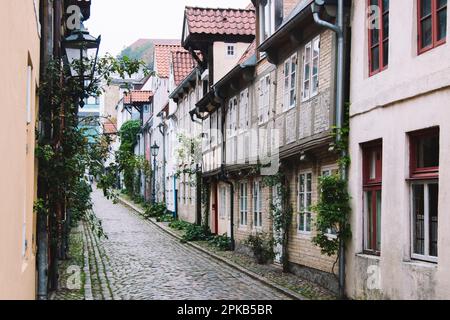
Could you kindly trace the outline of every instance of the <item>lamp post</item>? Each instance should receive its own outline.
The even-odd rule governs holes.
[[[160,147],[156,144],[156,140],[153,145],[151,147],[151,154],[153,157],[153,168],[152,187],[152,196],[151,203],[154,204],[156,203],[156,157],[158,156],[159,150]]]
[[[80,92],[78,97],[80,100],[79,104],[82,109],[84,106],[84,99],[86,95],[85,92],[89,87],[94,78],[99,49],[101,40],[101,36],[96,38],[89,34],[88,30],[84,26],[82,22],[80,29],[73,30],[71,34],[63,40],[63,45],[66,56],[66,61],[70,68],[71,77],[78,78],[81,84],[82,92]],[[91,58],[95,59],[91,62],[90,62]]]

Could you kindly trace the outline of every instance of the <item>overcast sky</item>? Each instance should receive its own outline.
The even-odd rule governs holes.
[[[237,8],[244,8],[252,1],[248,0],[127,0],[123,1],[119,0],[92,0],[91,17],[86,24],[91,34],[95,36],[102,35],[101,53],[109,52],[114,55],[118,54],[123,48],[129,45],[138,39],[143,38],[180,39],[182,32],[182,22],[185,5],[206,7]]]

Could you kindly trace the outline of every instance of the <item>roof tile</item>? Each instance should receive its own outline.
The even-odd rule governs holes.
[[[192,71],[195,68],[196,64],[194,60],[189,52],[184,50],[185,51],[176,51],[172,52],[173,69],[175,85],[178,86]]]
[[[166,45],[168,44],[155,44],[155,61],[156,69],[158,76],[162,78],[169,78],[170,72],[170,66],[171,52],[178,51],[182,50],[181,44],[179,41],[176,45],[172,44]]]
[[[150,102],[152,97],[153,97],[153,92],[151,91],[144,91],[134,90],[124,94],[124,104],[127,105],[142,104]]]
[[[256,18],[254,9],[232,9],[210,8],[190,7],[186,7],[185,12],[190,35],[191,34],[207,34],[230,35],[254,35],[255,33]]]

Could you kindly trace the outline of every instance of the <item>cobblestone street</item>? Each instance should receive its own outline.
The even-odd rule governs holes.
[[[92,290],[94,299],[161,299],[165,300],[180,299],[212,299],[216,300],[233,299],[289,299],[288,297],[269,287],[230,267],[217,261],[206,255],[180,242],[155,226],[141,219],[123,205],[115,204],[105,198],[97,189],[93,194],[94,210],[97,216],[102,220],[104,229],[109,239],[98,240],[92,233],[88,231],[89,255]]]

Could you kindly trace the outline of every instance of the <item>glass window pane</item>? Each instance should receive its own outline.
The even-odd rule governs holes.
[[[438,41],[443,39],[446,38],[447,26],[447,8],[445,8],[438,12],[438,32],[437,39]]]
[[[306,230],[304,231],[310,232],[311,230],[311,213],[307,213],[306,216]]]
[[[434,136],[423,137],[418,139],[417,146],[417,168],[439,167],[439,135],[432,135]]]
[[[389,15],[388,13],[383,16],[383,40],[387,39],[389,36]]]
[[[380,58],[379,54],[379,46],[377,46],[371,49],[371,58],[372,66],[371,71],[374,71],[379,70],[380,67],[379,62]]]
[[[424,200],[424,185],[413,185],[413,237],[414,241],[413,246],[414,252],[415,254],[424,255],[425,253],[425,233]]]
[[[312,174],[308,174],[307,177],[307,190],[305,191],[310,192],[312,191]]]
[[[425,19],[421,22],[422,39],[422,48],[428,47],[428,46],[432,44],[432,20],[431,15],[430,17]]]
[[[383,65],[384,67],[388,65],[389,61],[389,42],[387,39],[383,44]]]
[[[375,46],[375,45],[379,44],[379,30],[378,28],[376,29],[372,29],[371,36],[371,46]]]
[[[438,257],[438,206],[439,188],[438,184],[431,184],[428,186],[429,198],[429,230],[430,237],[429,242],[429,252],[430,256]]]
[[[383,12],[385,12],[389,10],[389,0],[383,0],[382,2],[383,8]]]
[[[377,190],[376,197],[377,215],[377,219],[376,223],[377,227],[377,241],[376,246],[377,246],[376,250],[379,251],[381,251],[381,214],[382,196],[382,192],[380,189],[378,192]]]
[[[304,231],[305,229],[305,225],[304,220],[305,216],[304,214],[300,214],[299,221],[299,229],[300,231]]]
[[[366,241],[367,245],[367,249],[372,250],[373,228],[373,218],[372,220],[373,214],[373,205],[372,203],[373,195],[372,191],[368,191],[365,196],[366,202],[366,212],[367,230]]]
[[[421,0],[421,17],[424,17],[430,14],[431,14],[432,4],[431,0]]]
[[[447,0],[437,0],[437,7],[438,9],[441,8],[447,4]]]

